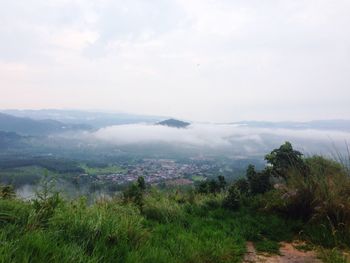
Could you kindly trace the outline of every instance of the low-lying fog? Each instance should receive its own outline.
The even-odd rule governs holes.
[[[93,133],[92,137],[105,142],[119,146],[142,144],[155,144],[160,143],[186,147],[190,146],[215,150],[223,149],[221,150],[235,149],[243,154],[257,154],[265,152],[273,149],[270,147],[277,147],[285,141],[290,141],[299,149],[309,154],[332,154],[336,151],[343,152],[346,150],[346,143],[350,141],[350,132],[331,130],[302,129],[296,130],[292,129],[268,128],[255,128],[242,125],[218,124],[193,124],[185,128],[176,128],[158,125],[140,124],[132,124],[130,125],[120,125],[103,128]]]

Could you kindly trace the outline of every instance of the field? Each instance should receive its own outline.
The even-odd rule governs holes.
[[[205,177],[203,176],[194,175],[196,176],[192,176],[191,179],[196,182],[199,182],[205,180]]]
[[[104,167],[90,167],[84,164],[80,166],[86,171],[84,172],[90,175],[95,175],[108,174],[112,174],[125,172],[125,169],[121,168],[120,166],[114,165],[108,165]]]

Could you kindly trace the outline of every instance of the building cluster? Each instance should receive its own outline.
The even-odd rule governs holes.
[[[194,175],[205,175],[208,170],[212,168],[212,165],[204,164],[198,164],[195,162],[185,164],[183,163],[179,163],[173,160],[165,159],[144,159],[144,160],[136,164],[125,165],[123,172],[114,173],[110,174],[101,174],[95,175],[96,180],[102,182],[111,182],[119,184],[124,184],[129,183],[135,181],[138,177],[143,176],[146,182],[151,184],[155,184],[161,182],[182,178],[190,178]]]

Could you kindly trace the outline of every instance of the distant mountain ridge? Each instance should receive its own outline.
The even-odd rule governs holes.
[[[295,129],[300,130],[304,129],[327,130],[350,131],[350,120],[344,120],[338,119],[340,120],[317,120],[305,122],[282,121],[282,122],[259,121],[248,121],[234,122],[230,124],[244,125],[248,127],[261,128],[274,128],[291,129]]]
[[[125,124],[131,124],[143,122],[150,123],[154,123],[164,119],[164,117],[156,116],[139,115],[135,114],[121,113],[99,112],[95,111],[73,110],[60,110],[54,109],[32,110],[15,110],[0,110],[0,112],[18,117],[22,117],[29,118],[36,120],[44,120],[49,119],[61,122],[67,124],[81,124],[88,125],[94,128],[100,128],[108,126],[118,125]]]
[[[12,132],[16,133],[20,135],[31,135],[35,136],[42,135],[46,135],[54,133],[59,133],[67,131],[76,130],[85,130],[92,128],[86,125],[72,124],[66,124],[58,121],[46,119],[47,120],[36,120],[28,118],[19,117],[13,116],[8,114],[0,113],[0,131],[8,132]]]
[[[11,131],[26,135],[39,135],[70,130],[82,130],[97,129],[109,126],[127,124],[144,123],[155,124],[177,128],[185,128],[191,123],[182,121],[172,118],[166,119],[166,117],[121,113],[101,112],[95,111],[73,110],[44,109],[42,110],[21,110],[13,109],[11,110],[0,110],[0,131]],[[301,130],[304,129],[327,130],[334,130],[350,132],[350,120],[318,120],[302,122],[294,121],[281,121],[277,122],[269,121],[247,121],[231,122],[227,124],[242,125],[254,128],[289,129]],[[20,118],[7,123],[10,120],[5,121],[4,115],[8,117],[10,116]]]
[[[190,125],[190,123],[174,119],[169,119],[156,123],[157,125],[161,125],[170,127],[179,128],[185,128]]]

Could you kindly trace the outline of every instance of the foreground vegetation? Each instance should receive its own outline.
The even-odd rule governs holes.
[[[89,206],[84,196],[74,200],[64,200],[59,194],[53,191],[49,180],[44,181],[36,199],[32,201],[24,201],[16,198],[11,186],[1,186],[0,194],[0,262],[174,262],[241,262],[245,253],[247,241],[253,241],[259,252],[278,253],[280,241],[305,240],[308,247],[320,247],[320,257],[326,262],[347,262],[339,251],[350,249],[350,179],[347,169],[338,163],[318,156],[305,158],[287,143],[265,156],[269,165],[263,171],[256,171],[252,165],[248,167],[246,176],[229,185],[221,175],[217,180],[201,181],[195,189],[162,191],[147,186],[141,177],[122,194],[108,199],[102,199]]]

